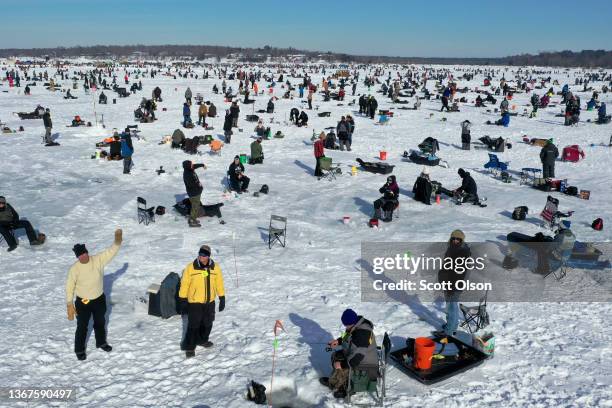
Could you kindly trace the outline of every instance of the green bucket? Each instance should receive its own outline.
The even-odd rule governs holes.
[[[240,159],[240,163],[245,164],[247,163],[247,155],[245,154],[240,154],[239,159]]]

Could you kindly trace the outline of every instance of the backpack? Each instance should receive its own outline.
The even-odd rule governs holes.
[[[524,206],[520,206],[515,208],[512,214],[512,219],[517,220],[525,220],[526,216],[528,213],[528,207]]]
[[[184,149],[185,153],[192,154],[196,154],[198,145],[199,139],[193,138],[187,138],[185,141]]]
[[[261,188],[259,192],[264,194],[268,194],[269,190],[269,188],[265,183]]]
[[[502,265],[503,268],[509,270],[513,269],[517,267],[519,263],[518,260],[510,255],[506,255],[503,260]]]
[[[266,387],[261,384],[254,382],[256,381],[252,381],[248,387],[247,392],[247,399],[254,402],[259,405],[263,405],[266,404]]]
[[[565,194],[572,196],[576,196],[578,194],[578,190],[577,187],[573,186],[568,186],[565,190]]]
[[[161,283],[159,292],[160,296],[160,307],[161,317],[165,319],[177,314],[178,295],[180,284],[180,278],[178,274],[174,272],[170,272]]]
[[[156,215],[164,215],[165,213],[165,207],[161,206],[157,206],[155,212]]]
[[[603,228],[603,222],[602,218],[598,218],[594,220],[591,225],[594,230],[601,231]]]

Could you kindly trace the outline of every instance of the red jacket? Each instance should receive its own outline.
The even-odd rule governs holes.
[[[314,143],[314,154],[315,158],[319,158],[323,156],[324,156],[324,141],[320,139]]]

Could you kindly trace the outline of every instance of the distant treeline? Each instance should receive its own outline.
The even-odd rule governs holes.
[[[244,62],[261,62],[269,58],[290,58],[301,54],[303,62],[310,63],[322,60],[331,62],[350,63],[375,63],[467,65],[504,65],[523,66],[528,65],[566,67],[592,67],[612,68],[612,51],[596,50],[549,52],[542,52],[536,55],[526,54],[497,58],[437,58],[415,57],[371,56],[352,55],[339,53],[300,50],[293,48],[279,48],[267,46],[260,48],[247,48],[223,46],[195,45],[98,45],[90,46],[20,49],[0,49],[0,57],[13,57],[17,56],[62,58],[79,57],[90,57],[103,59],[118,58],[134,58],[139,55],[144,59],[165,57],[187,59],[223,58],[233,56]]]

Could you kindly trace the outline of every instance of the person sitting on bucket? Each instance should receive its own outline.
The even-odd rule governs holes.
[[[333,370],[330,377],[323,377],[319,380],[321,384],[328,387],[334,391],[334,398],[346,398],[349,372],[349,366],[353,369],[359,369],[363,365],[367,365],[373,367],[365,370],[372,381],[376,380],[378,373],[377,367],[378,363],[378,357],[376,341],[373,329],[373,324],[362,316],[357,315],[357,313],[351,309],[346,309],[341,316],[342,323],[345,327],[345,331],[342,336],[328,343],[329,348],[341,348],[332,353],[331,360]]]
[[[375,212],[373,218],[380,219],[385,222],[391,222],[393,210],[398,206],[399,190],[395,175],[391,175],[387,177],[386,183],[378,190],[384,196],[374,201],[374,206]]]

